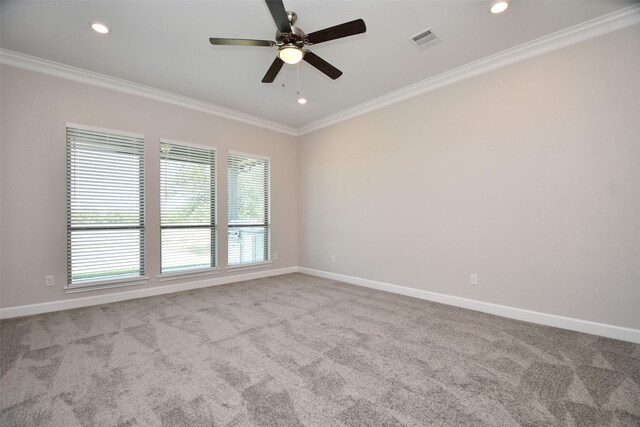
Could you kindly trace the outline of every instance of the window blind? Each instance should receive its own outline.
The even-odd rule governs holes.
[[[67,126],[67,283],[69,287],[115,281],[143,276],[145,265],[144,193],[144,141],[142,135],[129,135],[95,129]]]
[[[230,152],[228,158],[228,266],[231,267],[266,262],[270,259],[270,160],[243,154]]]
[[[216,170],[216,153],[214,149],[193,146],[180,143],[162,140],[160,146],[161,180],[161,273],[185,272],[216,267]]]

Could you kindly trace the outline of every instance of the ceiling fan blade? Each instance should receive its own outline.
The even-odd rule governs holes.
[[[310,43],[315,44],[350,36],[366,32],[366,25],[362,19],[355,20],[317,31],[307,34],[307,38]]]
[[[241,46],[251,46],[270,47],[275,45],[275,42],[267,40],[240,39],[228,38],[210,38],[209,40],[212,45],[218,45]]]
[[[303,59],[311,65],[319,70],[334,80],[340,77],[343,73],[338,69],[333,66],[312,52],[306,50]]]
[[[287,13],[282,0],[265,0],[271,14],[279,31],[285,33],[291,33],[291,26],[288,18]]]
[[[278,57],[276,57],[265,75],[262,80],[262,83],[272,83],[283,66],[284,65],[284,61],[283,61]]]

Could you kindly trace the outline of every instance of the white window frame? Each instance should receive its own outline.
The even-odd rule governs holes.
[[[272,264],[271,251],[272,236],[271,229],[272,224],[271,217],[271,176],[272,162],[270,157],[237,151],[227,150],[227,179],[230,183],[229,168],[229,155],[241,156],[261,160],[266,160],[268,163],[268,175],[266,193],[267,191],[267,199],[265,220],[265,224],[253,224],[231,225],[229,217],[230,213],[230,204],[233,196],[228,192],[227,195],[227,244],[228,246],[228,234],[230,228],[237,228],[254,226],[255,227],[265,227],[267,234],[267,240],[265,249],[266,253],[265,260],[263,261],[251,263],[242,263],[234,265],[229,265],[229,248],[227,247],[227,271],[236,271],[263,267]]]
[[[169,272],[162,272],[162,228],[182,228],[178,226],[162,226],[162,194],[160,193],[160,212],[159,216],[160,224],[160,274],[157,276],[160,281],[165,281],[189,277],[195,277],[215,274],[220,271],[219,262],[219,228],[217,212],[219,203],[218,198],[218,147],[201,144],[197,144],[180,140],[164,138],[160,138],[159,142],[160,162],[162,162],[161,148],[162,144],[172,144],[215,152],[212,177],[213,181],[212,189],[214,209],[211,213],[213,240],[214,238],[213,257],[214,267],[182,270]],[[160,175],[160,186],[160,192],[162,191],[162,176]],[[160,164],[160,174],[162,174],[162,167]]]
[[[146,203],[146,169],[144,135],[137,133],[67,122],[65,128],[66,174],[65,172],[67,207],[67,277],[64,289],[65,293],[72,293],[143,284],[148,283],[148,278],[145,274],[147,270],[147,256]],[[140,195],[141,223],[137,229],[141,230],[140,257],[140,275],[132,277],[112,278],[81,281],[77,283],[72,283],[72,262],[71,239],[72,231],[81,229],[83,227],[72,227],[70,215],[71,203],[70,147],[68,141],[68,129],[107,134],[124,137],[142,139],[142,153],[140,158],[142,162],[140,173],[142,178],[140,185]]]

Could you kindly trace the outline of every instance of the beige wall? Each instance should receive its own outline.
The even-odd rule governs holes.
[[[65,183],[65,122],[144,133],[146,145],[147,270],[151,281],[144,288],[188,281],[159,282],[159,181],[158,139],[162,137],[216,146],[219,150],[219,166],[224,166],[227,149],[269,156],[272,160],[273,251],[279,255],[272,268],[302,266],[510,306],[640,329],[640,115],[640,26],[636,26],[473,78],[298,138],[282,134],[158,102],[9,67],[1,67],[0,250],[0,308],[117,292],[122,289],[67,295],[61,290],[66,280]],[[219,167],[219,221],[226,219],[226,169]],[[220,261],[226,260],[225,228],[220,228]],[[56,287],[44,288],[44,275],[55,275]],[[469,273],[480,274],[480,286],[468,285]]]
[[[636,26],[522,62],[411,99],[300,137],[299,142],[299,261],[302,266],[515,307],[640,329],[640,25]],[[469,273],[479,273],[479,286],[469,285]]]
[[[228,149],[270,157],[272,162],[272,252],[279,255],[270,268],[297,266],[297,151],[296,138],[234,121],[142,98],[13,68],[3,66],[1,82],[1,152],[2,215],[0,307],[6,307],[94,295],[144,287],[182,283],[187,279],[158,283],[159,262],[159,137],[168,138],[218,147],[219,222],[223,226],[226,219],[226,153]],[[67,295],[62,291],[66,280],[66,201],[65,126],[69,122],[145,134],[146,188],[147,274],[150,278],[148,285]],[[224,267],[226,258],[226,228],[219,227],[219,262]],[[56,287],[44,288],[45,275],[55,275]],[[227,274],[223,271],[214,277]],[[200,277],[188,280],[204,280]]]

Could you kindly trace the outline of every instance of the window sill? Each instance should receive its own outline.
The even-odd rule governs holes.
[[[74,293],[83,292],[106,289],[139,285],[148,283],[148,277],[144,276],[142,277],[138,277],[126,279],[103,281],[85,282],[85,283],[73,286],[67,286],[63,289],[65,293]]]
[[[264,262],[255,263],[249,264],[243,264],[235,266],[231,266],[227,267],[227,272],[232,272],[244,270],[254,269],[266,267],[273,264],[273,262],[271,261],[266,261]]]
[[[176,280],[184,278],[203,276],[217,274],[220,272],[220,268],[210,268],[212,269],[193,270],[189,271],[177,272],[163,273],[157,276],[159,281],[165,281]]]

